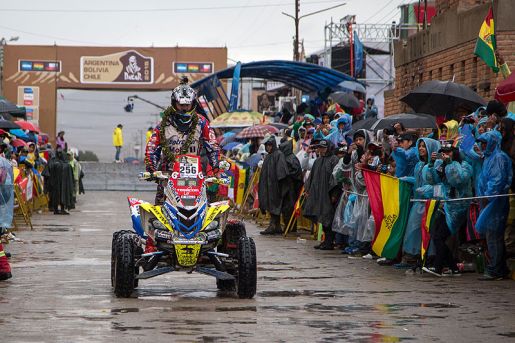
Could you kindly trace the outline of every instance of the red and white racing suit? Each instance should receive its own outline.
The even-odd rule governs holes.
[[[156,126],[150,139],[146,147],[145,159],[146,171],[150,172],[161,171],[171,171],[173,168],[172,162],[167,160],[166,156],[162,153],[161,140],[165,139],[172,152],[177,155],[181,153],[182,147],[186,141],[189,131],[181,132],[171,122],[166,125],[166,132],[161,132],[161,125]],[[197,114],[198,118],[197,128],[191,128],[195,130],[193,142],[190,146],[187,154],[200,155],[203,146],[205,148],[210,165],[214,168],[218,168],[220,150],[214,133],[205,117]],[[164,200],[163,186],[159,184],[156,196],[156,204],[162,204]]]

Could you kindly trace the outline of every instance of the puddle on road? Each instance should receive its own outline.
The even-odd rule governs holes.
[[[68,227],[60,227],[48,226],[44,226],[46,227],[35,228],[35,231],[40,231],[59,232],[65,232],[72,231],[74,230]]]
[[[37,241],[39,240],[34,240],[29,242],[31,242],[31,244],[44,244],[53,243],[57,243],[57,241],[51,240],[43,240]]]
[[[515,332],[507,332],[505,333],[500,333],[497,335],[510,338],[515,338]]]
[[[377,294],[390,294],[407,293],[411,293],[411,291],[398,290],[378,291],[351,290],[328,291],[326,290],[297,290],[294,289],[290,290],[268,291],[261,291],[257,293],[263,297],[291,297],[306,296],[329,297],[342,297],[346,296],[350,294],[364,294],[368,295]]]
[[[334,277],[329,276],[307,277],[309,276],[299,277],[292,277],[294,276],[289,277],[285,276],[286,277],[280,277],[262,276],[264,277],[259,277],[258,279],[266,281],[270,281],[289,280],[316,280],[327,279],[331,279]]]
[[[101,266],[110,265],[110,261],[106,261],[95,258],[73,258],[68,260],[62,259],[51,259],[45,258],[45,260],[33,258],[29,259],[25,259],[22,263],[16,263],[16,268],[25,268],[47,266]]]
[[[129,313],[138,312],[141,310],[138,308],[120,308],[118,309],[111,309],[110,312],[114,314],[123,313]]]

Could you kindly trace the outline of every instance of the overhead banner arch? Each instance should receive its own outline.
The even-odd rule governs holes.
[[[227,48],[183,47],[156,48],[150,47],[111,47],[7,45],[4,48],[4,63],[2,83],[3,95],[9,100],[27,108],[28,119],[37,123],[52,139],[56,134],[56,94],[58,89],[123,90],[169,90],[175,87],[185,75],[192,83],[213,73],[227,68]]]

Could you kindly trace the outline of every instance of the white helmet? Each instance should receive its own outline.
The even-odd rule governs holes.
[[[196,91],[187,84],[187,80],[182,79],[180,85],[175,88],[172,92],[172,105],[174,104],[189,105],[194,104],[196,97]]]

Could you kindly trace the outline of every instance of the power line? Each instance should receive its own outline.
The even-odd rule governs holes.
[[[393,2],[395,0],[391,0],[389,1],[382,7],[371,16],[369,17],[365,20],[362,22],[368,22],[373,18],[379,14],[383,10]]]
[[[23,9],[19,8],[5,9],[0,9],[1,12],[12,12],[35,13],[131,13],[154,12],[172,12],[187,11],[210,10],[218,10],[255,8],[270,7],[279,7],[291,5],[291,2],[285,3],[258,4],[248,5],[225,6],[199,7],[171,8],[138,9]],[[324,1],[312,1],[303,3],[303,5],[328,3],[341,2],[337,0],[326,0]]]

